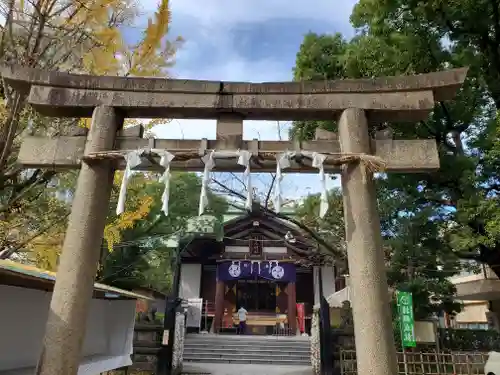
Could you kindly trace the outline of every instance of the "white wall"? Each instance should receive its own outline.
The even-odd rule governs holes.
[[[285,247],[264,247],[263,249],[264,253],[273,254],[287,254],[287,248]]]
[[[1,303],[0,314],[0,371],[1,375],[14,374],[25,374],[21,371],[15,371],[24,368],[27,374],[34,372],[28,368],[36,366],[41,349],[52,293],[24,288],[0,285],[0,299]],[[130,354],[132,354],[133,332],[135,317],[135,300],[102,300],[92,299],[87,322],[87,326],[83,350],[83,357],[78,375],[93,375],[131,364]]]
[[[263,247],[263,253],[272,254],[287,254],[287,248],[285,247],[280,247],[267,246]],[[228,253],[249,253],[250,251],[248,246],[226,246],[225,248],[225,252]]]
[[[472,301],[474,302],[461,301],[464,303],[463,310],[455,316],[454,321],[457,323],[487,323],[488,303],[487,301]]]
[[[333,266],[321,266],[322,271],[323,289],[323,294],[325,298],[336,292],[335,287],[335,271]],[[319,267],[313,267],[314,287],[314,305],[318,304],[320,301],[319,287],[318,280]]]
[[[181,264],[181,275],[179,296],[184,299],[193,298],[200,298],[200,289],[201,283],[202,265],[200,264]]]
[[[228,253],[249,253],[249,247],[247,246],[225,246],[225,252]]]

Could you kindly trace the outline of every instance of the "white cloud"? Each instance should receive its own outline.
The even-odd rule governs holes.
[[[178,13],[187,15],[198,18],[206,24],[217,24],[225,26],[245,22],[264,22],[268,20],[282,18],[308,18],[318,20],[325,20],[336,23],[348,23],[348,18],[354,5],[358,1],[352,0],[315,0],[313,5],[309,2],[300,0],[241,0],[237,1],[231,0],[204,0],[202,4],[197,0],[173,0],[171,3],[171,9],[174,15]],[[148,8],[156,3],[149,5],[147,0],[143,6]]]
[[[200,139],[204,138],[211,139],[215,139],[216,135],[216,120],[188,120],[174,119],[165,124],[156,126],[153,130],[157,138],[172,139]],[[264,140],[284,140],[288,139],[288,130],[291,126],[291,122],[261,121],[250,121],[244,120],[244,131],[243,138],[247,140],[255,139]]]
[[[174,78],[226,81],[255,82],[287,81],[292,79],[292,68],[294,64],[294,49],[300,46],[300,35],[309,31],[316,31],[314,27],[319,22],[331,24],[331,32],[343,30],[349,27],[349,16],[356,1],[352,0],[333,1],[329,0],[315,0],[314,6],[306,2],[295,0],[204,0],[201,5],[200,0],[171,0],[171,6],[175,27],[175,32],[186,37],[187,41],[177,55],[176,64],[170,74]],[[215,139],[215,120],[191,120],[173,119],[169,123],[155,127],[154,132],[158,138],[197,139],[205,138]],[[288,129],[291,123],[279,122],[279,131],[276,121],[244,121],[244,139],[276,140],[288,138]],[[296,199],[310,193],[316,193],[320,191],[319,179],[310,174],[288,174],[283,182],[286,197]],[[300,30],[295,29],[295,33],[299,32],[298,39],[291,44],[292,52],[285,58],[266,44],[279,43],[298,24],[297,19],[307,20],[306,25],[302,24]],[[282,34],[266,31],[260,40],[259,27],[267,22],[277,28]],[[243,40],[236,30],[242,26],[247,25],[250,29],[246,31],[253,37],[251,42]],[[140,5],[145,9],[154,10],[157,1],[147,0]],[[281,28],[274,20],[290,20],[290,27]],[[339,186],[338,180],[328,180],[328,187]],[[266,189],[265,177],[258,190]]]

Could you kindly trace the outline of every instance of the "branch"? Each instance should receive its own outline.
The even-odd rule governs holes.
[[[248,188],[243,180],[240,179],[234,172],[230,172],[230,175],[235,179],[242,185],[243,189],[247,189]]]
[[[2,170],[7,160],[8,155],[10,154],[11,148],[14,138],[18,124],[18,118],[23,106],[23,100],[20,94],[16,92],[14,99],[14,104],[12,109],[9,113],[8,117],[3,125],[2,133],[0,135],[0,170]]]
[[[14,187],[13,192],[18,194],[15,197],[8,200],[5,206],[0,207],[0,213],[9,211],[9,208],[28,194],[35,186],[43,184],[49,182],[56,173],[57,172],[51,171],[46,171],[40,176],[37,175],[42,171],[37,169],[30,178],[21,184]]]
[[[453,251],[454,254],[459,258],[469,260],[473,260],[481,262],[485,262],[482,259],[481,255],[480,255],[475,252],[469,252],[457,251]]]
[[[242,194],[228,187],[222,183],[213,178],[212,177],[211,181],[223,189],[224,190],[220,192],[230,193],[229,194],[239,198],[243,200],[246,200],[246,197]]]
[[[272,189],[274,185],[276,179],[276,175],[275,174],[271,174],[272,178],[270,186],[266,196],[265,202],[264,204],[266,208],[269,207],[269,202],[271,195]]]
[[[316,242],[322,246],[333,254],[340,255],[337,250],[336,250],[323,240],[317,233],[306,226],[302,223],[286,215],[279,213],[277,213],[264,206],[260,204],[259,205],[263,211],[271,216],[282,219],[294,224],[306,232],[312,237],[316,240]],[[245,196],[231,189],[223,184],[219,182],[214,180],[215,183],[229,192],[234,195],[244,200],[247,198]]]
[[[42,235],[55,225],[65,220],[69,216],[70,212],[69,212],[64,215],[55,221],[43,227],[36,232],[25,240],[14,247],[0,251],[0,259],[7,259],[24,247],[36,238]]]

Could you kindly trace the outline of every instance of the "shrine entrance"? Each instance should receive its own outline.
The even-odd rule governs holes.
[[[244,308],[248,311],[247,320],[247,334],[284,335],[295,335],[295,323],[290,325],[290,319],[295,319],[295,309],[290,309],[289,303],[293,303],[294,299],[289,302],[288,292],[290,292],[289,283],[278,282],[262,279],[244,279],[242,280],[226,282],[225,309],[223,321],[223,331],[226,332],[237,326],[239,320],[237,312],[240,307]]]
[[[217,282],[219,291],[215,299],[215,314],[214,318],[215,332],[233,332],[240,322],[237,312],[240,307],[244,307],[248,313],[247,318],[248,334],[295,334],[296,328],[296,293],[295,289],[296,273],[296,265],[290,262],[268,261],[252,261],[227,261],[219,262],[217,269]]]
[[[103,77],[44,71],[18,66],[3,66],[0,71],[4,84],[9,86],[39,114],[55,117],[93,117],[87,136],[26,137],[19,150],[18,163],[24,168],[47,168],[54,170],[80,169],[60,261],[37,372],[41,375],[77,375],[94,281],[106,219],[115,170],[125,170],[117,213],[124,213],[126,185],[133,169],[160,171],[165,186],[161,211],[168,215],[169,179],[172,170],[203,172],[199,210],[200,217],[206,209],[211,172],[243,172],[247,193],[246,207],[252,208],[251,172],[275,172],[274,216],[279,217],[282,203],[281,184],[284,171],[306,173],[317,171],[323,196],[327,196],[326,173],[341,173],[345,222],[345,245],[349,262],[358,374],[394,375],[398,373],[379,218],[373,173],[420,173],[439,169],[440,159],[435,139],[392,139],[391,132],[377,132],[377,128],[395,122],[417,123],[427,119],[437,103],[452,99],[466,78],[466,68],[419,75],[336,81],[262,83],[179,80],[135,77]],[[272,141],[243,139],[243,120],[328,120],[337,122],[338,133],[328,133],[326,137],[317,131],[315,141]],[[156,139],[145,137],[142,126],[123,128],[125,118],[158,118],[217,119],[215,140]],[[224,294],[226,281],[241,279],[234,266],[230,275],[218,273],[214,317],[218,325],[224,312]],[[163,346],[164,358],[172,358],[176,330],[173,318],[165,323]],[[289,321],[295,322],[295,281],[287,280]],[[285,281],[284,262],[280,262],[270,277],[264,273],[264,279]],[[328,212],[328,202],[325,198],[320,205],[320,218]],[[329,247],[321,237],[314,236],[320,246]],[[174,312],[174,301],[168,310]]]
[[[279,307],[277,304],[277,289],[281,287],[277,283],[265,280],[239,280],[236,285],[237,294],[236,292],[236,304],[238,308],[243,306],[248,312],[265,313],[275,313]],[[285,285],[281,285],[282,289]]]

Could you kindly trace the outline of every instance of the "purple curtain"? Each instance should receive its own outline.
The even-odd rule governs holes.
[[[296,268],[295,264],[287,262],[280,263],[279,261],[226,261],[218,264],[217,269],[217,280],[224,281],[228,281],[244,279],[255,279],[260,278],[272,281],[285,282],[296,282]]]

